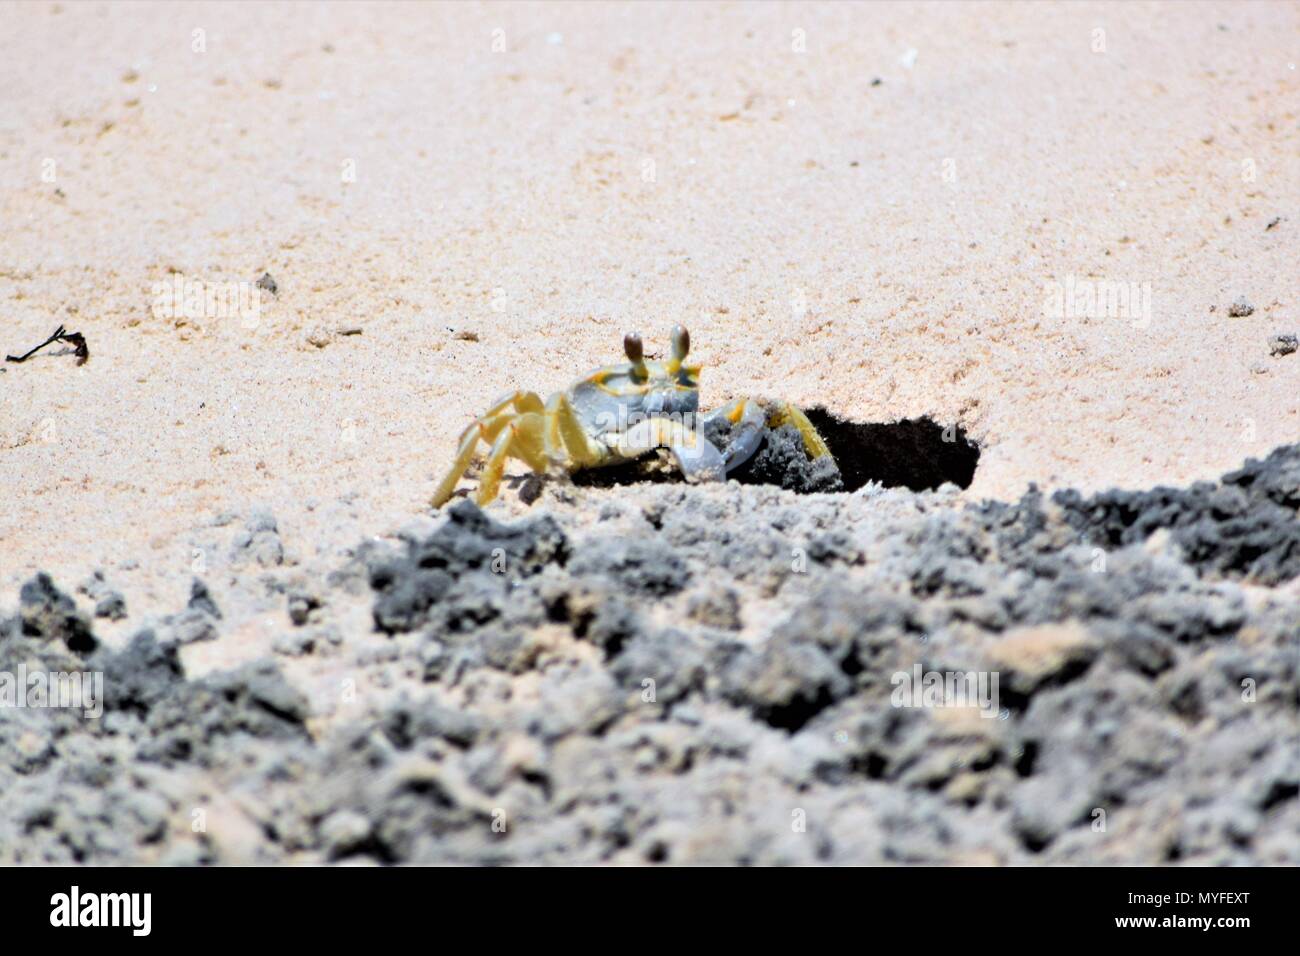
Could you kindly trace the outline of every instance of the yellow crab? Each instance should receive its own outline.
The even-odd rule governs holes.
[[[699,365],[685,365],[690,336],[682,326],[673,327],[668,361],[645,360],[640,336],[632,332],[623,339],[628,362],[597,369],[543,402],[535,392],[517,391],[502,397],[461,434],[456,459],[436,490],[430,503],[438,508],[451,498],[457,484],[476,457],[480,440],[490,447],[474,500],[481,506],[495,499],[508,459],[519,459],[539,474],[564,474],[634,460],[657,448],[668,448],[687,482],[722,481],[758,450],[766,430],[792,423],[798,430],[809,459],[831,454],[825,443],[803,412],[786,402],[761,399],[737,399],[697,421]],[[731,439],[723,452],[703,436],[701,429],[720,415],[730,423]]]

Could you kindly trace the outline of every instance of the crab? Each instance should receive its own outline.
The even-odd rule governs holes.
[[[490,448],[473,498],[480,506],[495,500],[508,460],[519,459],[539,475],[562,475],[636,460],[658,449],[667,449],[686,482],[722,482],[755,455],[768,432],[789,424],[796,427],[809,460],[831,455],[824,441],[802,410],[786,402],[759,398],[738,398],[702,417],[698,415],[700,366],[685,364],[690,345],[689,332],[679,325],[671,331],[670,357],[663,361],[646,360],[640,335],[631,332],[623,338],[627,362],[599,368],[543,401],[534,391],[514,391],[497,400],[461,433],[455,459],[430,501],[435,509],[446,503],[479,453],[480,441]],[[717,431],[723,425],[730,436],[724,451],[704,436]]]

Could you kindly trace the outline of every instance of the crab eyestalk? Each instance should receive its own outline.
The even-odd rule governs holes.
[[[667,368],[670,374],[676,374],[688,354],[690,341],[688,332],[682,325],[675,325],[671,333],[671,359],[667,364]]]
[[[638,333],[632,332],[625,335],[624,342],[625,352],[633,367],[633,373],[637,379],[644,379],[649,376],[644,361],[643,343]]]

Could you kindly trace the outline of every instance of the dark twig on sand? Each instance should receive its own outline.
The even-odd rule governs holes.
[[[83,335],[78,332],[69,333],[61,324],[50,337],[21,356],[7,355],[6,360],[10,362],[21,363],[29,358],[38,351],[56,341],[62,341],[74,346],[78,366],[84,364],[89,356],[88,346]]]

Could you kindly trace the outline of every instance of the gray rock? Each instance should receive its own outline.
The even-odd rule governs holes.
[[[192,579],[190,596],[187,605],[188,609],[202,613],[214,619],[220,620],[222,616],[205,583],[196,577]]]
[[[1282,584],[1299,575],[1300,448],[1291,445],[1214,481],[1179,488],[1024,496],[1017,502],[964,505],[948,494],[895,491],[797,498],[774,487],[729,485],[723,495],[670,483],[596,492],[573,488],[556,513],[503,524],[464,501],[404,530],[398,543],[369,541],[349,550],[331,580],[370,599],[375,633],[357,633],[348,596],[315,579],[260,571],[248,551],[257,535],[279,536],[270,520],[241,531],[229,592],[285,601],[296,626],[274,641],[280,656],[339,655],[339,669],[299,660],[291,667],[326,704],[315,719],[296,684],[267,660],[187,680],[178,653],[185,626],[216,628],[210,594],[118,652],[101,646],[81,659],[68,648],[85,621],[48,580],[29,582],[18,614],[0,621],[0,668],[102,671],[105,713],[96,721],[66,710],[0,708],[0,864],[243,864],[309,862],[516,864],[706,863],[799,864],[1295,865],[1300,862],[1300,608]],[[891,676],[916,666],[943,673],[997,670],[1003,679],[996,719],[969,708],[894,705]],[[190,830],[196,810],[209,813],[207,831]]]
[[[60,641],[73,651],[82,654],[93,652],[98,643],[84,614],[78,611],[73,599],[58,589],[48,574],[40,572],[21,587],[19,615],[23,634],[49,641]]]
[[[160,702],[173,694],[185,679],[175,643],[159,643],[153,631],[145,630],[137,633],[123,650],[116,652],[100,651],[92,660],[95,667],[104,672],[105,704],[107,709],[144,715]]]

